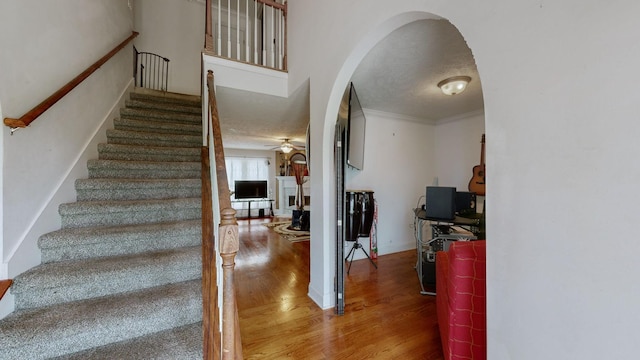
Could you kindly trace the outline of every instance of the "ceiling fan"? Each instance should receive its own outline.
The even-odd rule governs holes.
[[[293,150],[302,150],[305,148],[297,146],[290,142],[288,138],[284,138],[282,142],[279,146],[272,148],[274,150],[279,150],[286,154],[290,153]]]

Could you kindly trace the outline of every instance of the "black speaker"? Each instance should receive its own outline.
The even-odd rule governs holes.
[[[463,216],[465,215],[472,214],[476,212],[476,194],[472,192],[456,192],[456,197],[455,201],[456,209],[456,214]]]
[[[424,261],[422,263],[422,276],[423,274],[422,282],[425,287],[435,287],[436,281],[436,262]]]

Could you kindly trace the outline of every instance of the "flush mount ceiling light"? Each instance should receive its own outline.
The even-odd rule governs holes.
[[[287,140],[289,139],[284,139],[283,143],[280,146],[281,151],[286,154],[292,151],[293,149],[293,145]]]
[[[448,78],[439,82],[437,85],[445,95],[454,95],[458,94],[462,92],[466,89],[467,85],[472,79],[468,76],[457,76]]]

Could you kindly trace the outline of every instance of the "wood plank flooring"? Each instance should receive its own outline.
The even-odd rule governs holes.
[[[366,259],[354,261],[350,273],[345,282],[345,315],[338,317],[333,309],[323,311],[307,296],[309,281],[309,241],[291,243],[261,224],[269,219],[239,220],[240,250],[236,262],[236,283],[244,359],[417,359],[434,360],[443,358],[436,316],[435,298],[419,294],[419,284],[415,270],[415,251],[410,251],[378,257],[378,271]]]

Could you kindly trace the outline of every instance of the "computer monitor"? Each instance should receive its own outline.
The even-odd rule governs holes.
[[[425,208],[426,218],[430,220],[441,221],[451,221],[455,219],[456,207],[456,187],[432,186],[427,186],[426,189]]]

